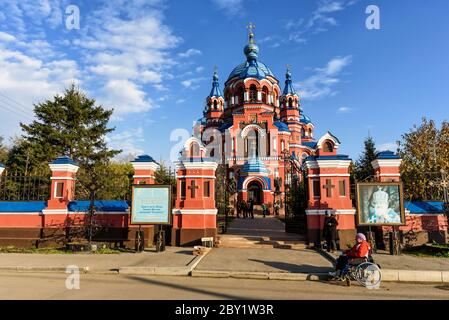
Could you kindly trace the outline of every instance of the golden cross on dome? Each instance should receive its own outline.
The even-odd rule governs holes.
[[[255,26],[251,21],[247,27],[247,30],[248,28],[250,34],[254,33],[253,32],[253,29],[255,29]]]
[[[251,44],[252,43],[254,42],[254,35],[253,31],[255,28],[255,26],[251,21],[247,27],[249,36],[249,40]]]

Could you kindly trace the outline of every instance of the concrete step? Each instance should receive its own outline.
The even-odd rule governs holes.
[[[215,245],[215,246],[222,248],[273,248],[296,249],[305,249],[306,245],[304,241],[297,239],[285,239],[279,240],[268,237],[251,237],[229,236],[219,236]]]

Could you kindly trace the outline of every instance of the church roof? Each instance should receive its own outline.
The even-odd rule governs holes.
[[[304,124],[307,124],[312,123],[311,119],[307,116],[303,114],[301,114],[300,117],[300,122]]]
[[[287,125],[283,122],[279,121],[275,121],[273,124],[278,128],[278,131],[284,131],[288,132],[290,131]]]
[[[265,64],[260,61],[255,60],[251,62],[246,61],[235,67],[229,76],[228,80],[237,76],[241,79],[250,78],[250,77],[260,79],[267,78],[265,77],[270,76],[274,77],[272,72]]]
[[[287,69],[286,75],[285,86],[283,91],[283,95],[296,95],[296,92],[293,87],[292,82],[290,69]]]
[[[317,145],[317,142],[315,141],[308,141],[306,142],[302,142],[302,146],[303,145],[310,148],[315,149]]]
[[[253,157],[246,161],[243,167],[241,172],[244,173],[269,173],[269,172],[265,165],[263,161],[259,160],[261,159],[257,157]]]
[[[221,90],[220,92],[219,84],[218,80],[219,80],[217,71],[215,70],[214,72],[212,86],[211,93],[210,91],[209,97],[222,97]]]

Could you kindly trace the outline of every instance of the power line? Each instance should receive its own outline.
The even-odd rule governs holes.
[[[30,120],[34,119],[28,114],[27,114],[19,109],[15,109],[14,107],[7,104],[1,101],[0,102],[0,108],[20,118],[21,119],[26,118]]]
[[[16,107],[20,109],[24,112],[27,113],[30,111],[29,108],[25,106],[16,100],[7,96],[1,92],[0,91],[0,96],[2,96],[15,104],[14,108],[15,107]],[[11,104],[9,101],[8,103],[11,105]]]

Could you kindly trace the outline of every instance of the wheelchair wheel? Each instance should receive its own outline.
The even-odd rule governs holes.
[[[381,272],[379,268],[376,264],[368,262],[364,262],[356,267],[355,273],[355,277],[358,283],[367,288],[376,288],[380,285],[381,279]]]

